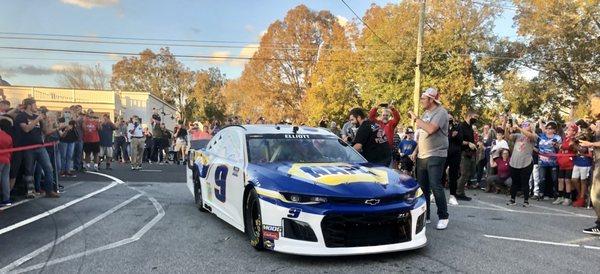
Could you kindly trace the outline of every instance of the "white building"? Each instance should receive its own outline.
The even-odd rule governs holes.
[[[116,116],[128,119],[134,115],[141,117],[144,125],[148,124],[153,112],[156,108],[167,128],[172,130],[176,124],[177,114],[176,108],[154,95],[148,92],[131,92],[107,90],[88,90],[60,88],[25,86],[0,86],[0,94],[3,93],[7,100],[11,102],[11,106],[16,106],[20,104],[24,98],[32,97],[36,99],[38,107],[45,106],[52,111],[61,111],[66,107],[73,105],[81,105],[84,110],[91,108],[98,113],[108,113],[113,121]]]

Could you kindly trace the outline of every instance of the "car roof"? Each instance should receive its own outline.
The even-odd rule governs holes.
[[[285,125],[263,124],[253,124],[251,125],[241,125],[245,130],[245,134],[289,134],[293,133],[293,125]],[[302,126],[298,126],[298,130],[295,134],[306,134],[313,135],[311,134],[324,135],[329,135],[336,136],[328,130],[323,128]]]

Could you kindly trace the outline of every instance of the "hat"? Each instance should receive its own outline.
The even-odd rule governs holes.
[[[552,129],[557,129],[557,123],[553,121],[548,121],[550,122],[547,122],[545,126],[546,128],[549,127],[554,128]]]
[[[439,99],[439,94],[436,88],[431,87],[427,89],[422,93],[421,98],[426,97],[428,97],[434,100],[437,104],[441,104],[441,102]]]
[[[406,134],[414,133],[414,131],[412,127],[407,127],[405,131],[405,135]]]

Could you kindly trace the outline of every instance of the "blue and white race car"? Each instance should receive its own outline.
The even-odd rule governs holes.
[[[389,168],[369,164],[357,151],[329,131],[317,128],[282,125],[246,125],[226,127],[217,133],[204,148],[190,150],[187,177],[188,186],[194,195],[196,204],[201,211],[209,211],[246,234],[251,245],[257,249],[267,249],[285,253],[322,256],[364,254],[390,252],[420,248],[426,245],[425,224],[425,198],[416,181]]]

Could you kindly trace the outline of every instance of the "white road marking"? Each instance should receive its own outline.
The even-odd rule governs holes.
[[[599,237],[598,237],[588,236],[590,237],[586,237],[569,241],[565,242],[568,243],[575,244],[579,243],[586,242],[594,240],[600,239]]]
[[[1,211],[18,206],[19,205],[32,201],[40,198],[41,197],[37,197],[33,199],[27,199],[19,201],[20,202],[12,203],[10,206],[0,207],[0,211]],[[64,188],[64,190],[68,189],[83,183],[83,181],[82,181],[69,185]]]
[[[7,227],[0,229],[0,235],[11,231],[15,229],[26,225],[36,221],[43,218],[51,215],[80,202],[94,196],[107,190],[119,184],[114,182],[111,184],[93,192],[62,205],[42,213]]]
[[[490,203],[481,201],[482,200],[473,200],[479,203],[493,207],[504,211],[508,211],[510,212],[515,211],[515,210],[507,208]]]
[[[600,250],[600,246],[594,246],[582,245],[566,243],[555,242],[549,241],[545,241],[528,239],[520,238],[509,237],[490,235],[484,234],[484,237],[497,239],[513,241],[541,244],[559,246],[570,247],[574,247],[583,248],[587,249]]]
[[[504,208],[493,208],[476,206],[464,205],[459,205],[455,207],[458,207],[487,210],[496,211],[506,212],[517,213],[525,214],[540,215],[556,216],[567,217],[589,218],[596,218],[596,217],[584,215],[564,214],[560,213],[540,212],[531,211],[519,210],[507,210]]]
[[[139,170],[137,171],[146,172],[162,172],[162,170],[158,170],[146,169],[141,169],[143,170]]]
[[[30,260],[35,257],[49,249],[50,249],[66,240],[87,228],[96,223],[132,202],[142,196],[142,194],[138,194],[134,196],[114,207],[82,225],[72,230],[66,234],[49,243],[26,255],[11,263],[0,270],[3,273],[15,268]]]
[[[154,197],[150,196],[144,191],[132,187],[126,186],[129,188],[136,191],[145,196],[151,201],[157,212],[157,215],[132,236],[128,238],[112,243],[93,249],[63,257],[47,261],[47,262],[38,264],[21,269],[11,270],[11,272],[17,273],[21,273],[43,268],[49,266],[86,256],[103,251],[119,247],[137,241],[155,225],[162,219],[165,213],[163,208]],[[109,178],[120,184],[126,184],[121,180],[113,176],[95,172],[89,172],[91,173]]]
[[[569,214],[582,217],[595,217],[593,216],[582,214],[576,213],[569,211],[555,208],[543,206],[535,205],[530,205],[533,207],[539,208],[562,213]]]

